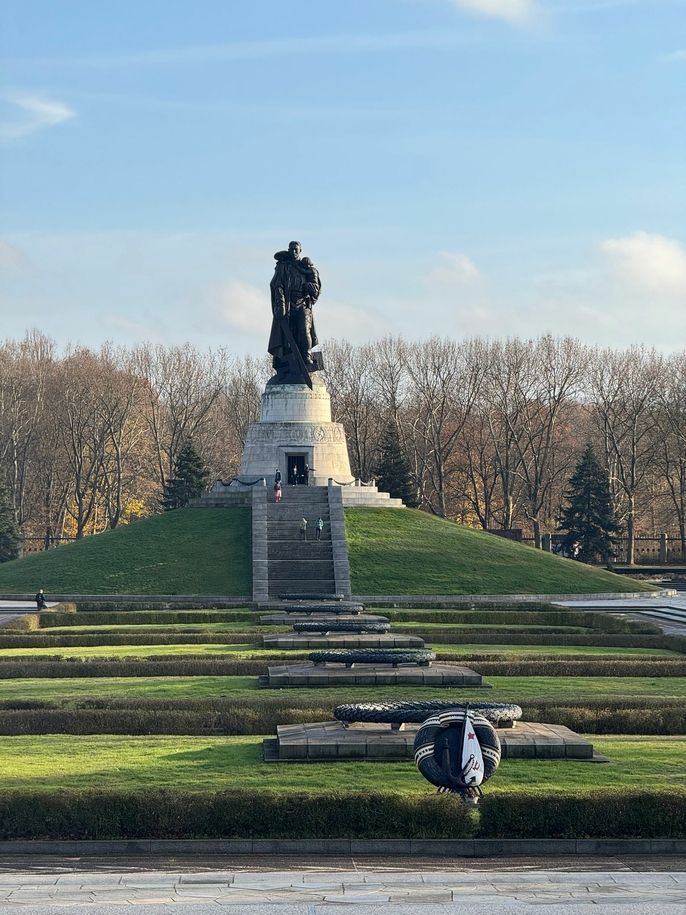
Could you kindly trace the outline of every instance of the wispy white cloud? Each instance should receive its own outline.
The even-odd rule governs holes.
[[[472,259],[462,252],[440,252],[439,257],[440,261],[438,266],[429,273],[426,278],[429,283],[444,285],[462,285],[468,283],[473,283],[481,279],[481,273]]]
[[[30,61],[35,64],[63,64],[105,67],[188,65],[263,59],[286,56],[343,54],[348,55],[363,52],[379,52],[400,50],[453,48],[468,45],[475,39],[459,31],[413,30],[412,31],[371,34],[355,34],[345,33],[282,38],[270,38],[167,48],[148,49],[137,52],[113,54],[99,54],[69,58],[41,58]]]
[[[686,62],[686,48],[684,49],[679,49],[665,55],[663,59],[667,62]]]
[[[18,247],[6,240],[0,238],[0,270],[5,271],[9,271],[20,270],[26,266],[28,261],[24,253]]]
[[[453,5],[460,9],[479,15],[502,19],[511,23],[523,23],[529,21],[538,10],[537,0],[449,0]]]
[[[686,297],[686,249],[679,241],[665,236],[643,232],[637,232],[631,235],[608,239],[601,243],[600,248],[609,260],[617,276],[629,284],[656,293]]]
[[[231,280],[208,292],[208,302],[222,326],[230,331],[267,338],[271,317],[270,299],[267,291],[249,283],[237,280]]]
[[[60,101],[32,94],[16,93],[6,93],[1,98],[3,111],[0,122],[0,139],[6,141],[18,139],[42,129],[53,127],[76,117],[76,112],[64,103]]]

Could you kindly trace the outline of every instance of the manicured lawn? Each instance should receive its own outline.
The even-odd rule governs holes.
[[[99,699],[107,697],[122,699],[127,697],[196,699],[228,697],[259,700],[292,695],[301,699],[310,697],[316,705],[328,702],[332,707],[350,701],[408,701],[416,696],[444,698],[448,695],[459,701],[513,702],[542,699],[556,699],[563,705],[591,698],[626,699],[633,698],[686,698],[686,678],[610,677],[486,677],[493,689],[476,690],[405,687],[347,687],[343,689],[295,689],[283,691],[258,689],[258,677],[198,676],[194,677],[106,678],[21,678],[0,680],[0,697],[4,700],[69,701],[91,697]]]
[[[345,512],[353,592],[357,594],[447,594],[584,593],[652,590],[651,585],[565,559],[411,509],[348,508]]]
[[[40,586],[47,592],[90,594],[120,593],[137,594],[206,594],[249,595],[251,591],[251,514],[249,508],[188,508],[158,515],[42,553],[35,553],[21,559],[0,564],[0,590],[10,593],[33,592]]]
[[[404,794],[431,794],[436,790],[418,774],[411,761],[394,763],[366,763],[284,764],[262,762],[260,736],[222,738],[94,736],[41,735],[3,738],[0,744],[0,767],[3,790],[25,789],[39,793],[71,789],[128,789],[141,790],[167,788],[202,791],[235,788],[254,791],[305,792],[385,791]],[[598,751],[611,759],[609,764],[546,760],[505,760],[485,790],[489,792],[509,792],[522,788],[549,793],[574,790],[591,793],[600,788],[642,788],[646,786],[645,760],[650,757],[650,787],[686,791],[686,768],[683,764],[686,738],[605,737],[593,741]]]

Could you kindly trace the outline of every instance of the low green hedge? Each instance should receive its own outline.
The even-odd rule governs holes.
[[[468,836],[473,828],[474,816],[467,808],[444,795],[406,796],[389,793],[276,794],[271,792],[231,791],[216,793],[195,793],[186,791],[128,792],[81,792],[65,791],[58,794],[16,792],[0,794],[0,840],[27,839],[102,839],[153,838],[164,839],[205,838],[311,838],[462,837]]]
[[[594,677],[673,677],[686,676],[686,659],[674,658],[656,659],[641,657],[624,659],[588,658],[581,660],[570,660],[563,656],[545,659],[533,658],[493,661],[486,659],[478,661],[478,672],[485,676],[525,676],[529,677],[542,676]]]
[[[246,597],[227,598],[227,600],[205,599],[201,597],[177,598],[173,601],[146,599],[133,601],[79,600],[75,606],[77,612],[90,612],[95,613],[151,611],[172,612],[187,610],[209,611],[214,610],[239,610],[246,609],[250,603],[250,598]]]
[[[234,658],[226,654],[172,654],[146,657],[64,657],[57,655],[36,655],[16,656],[0,660],[0,679],[34,678],[198,676],[216,675],[229,676],[259,676],[266,673],[268,666],[292,663],[300,659],[294,657]],[[438,652],[437,659],[457,666],[472,665],[485,676],[658,677],[686,676],[686,661],[679,658],[570,658],[563,656],[521,658],[505,657],[494,659],[488,655],[477,657],[469,655],[458,658],[454,655],[444,655]]]
[[[0,735],[61,733],[78,734],[127,734],[132,735],[177,734],[200,736],[226,736],[274,734],[278,725],[331,719],[334,702],[316,697],[278,694],[235,699],[150,699],[142,697],[87,699],[57,703],[40,700],[8,700],[0,702]],[[686,735],[686,709],[680,700],[634,700],[608,702],[587,700],[580,706],[564,705],[555,700],[522,702],[524,720],[565,725],[575,731],[588,734]],[[456,696],[456,702],[463,701],[462,696]]]
[[[130,658],[62,658],[58,656],[44,657],[38,660],[34,657],[18,657],[5,661],[0,661],[0,679],[33,678],[132,677],[182,676],[227,676],[248,675],[248,671],[240,667],[241,662],[225,656],[197,655],[172,655],[138,659]],[[250,672],[265,673],[266,661],[248,662],[254,665]]]
[[[675,636],[615,633],[567,634],[540,634],[517,631],[513,632],[493,630],[465,632],[461,630],[440,629],[428,630],[420,624],[406,624],[401,627],[393,627],[392,632],[401,632],[416,635],[436,644],[502,644],[504,639],[508,645],[549,645],[643,648],[655,648],[672,650],[686,654],[686,638]]]
[[[142,610],[83,612],[79,610],[77,614],[52,611],[40,614],[40,629],[48,629],[54,627],[100,625],[104,626],[121,625],[158,625],[219,623],[238,622],[257,622],[258,614],[249,610],[241,610],[147,611]]]
[[[216,644],[258,644],[264,632],[292,631],[286,627],[274,627],[262,630],[251,630],[246,626],[246,630],[209,631],[161,632],[103,632],[71,634],[67,633],[51,634],[38,633],[30,635],[0,633],[0,649],[9,648],[45,648],[138,645]]]
[[[607,789],[590,793],[548,794],[524,790],[487,795],[480,805],[479,837],[488,838],[680,838],[686,837],[686,792],[656,791],[648,787],[641,791],[623,789],[613,791]]]
[[[562,610],[536,611],[526,610],[492,611],[484,610],[414,610],[384,609],[383,613],[394,623],[418,622],[473,625],[476,627],[483,624],[508,626],[519,625],[550,627],[580,627],[606,633],[649,634],[661,634],[660,626],[648,621],[627,620],[619,615],[588,611]]]
[[[686,792],[598,790],[592,793],[547,794],[523,791],[486,794],[476,812],[449,796],[432,794],[413,796],[385,793],[277,794],[272,792],[232,791],[220,792],[156,791],[134,792],[97,791],[46,793],[8,792],[0,795],[0,841],[34,839],[43,840],[265,838],[304,839],[337,838],[378,839],[437,838],[686,838]]]

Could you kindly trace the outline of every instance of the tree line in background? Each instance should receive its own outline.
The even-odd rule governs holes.
[[[334,419],[345,425],[354,475],[365,480],[392,472],[406,481],[405,498],[428,512],[487,529],[523,529],[539,546],[544,533],[558,530],[571,475],[588,444],[608,476],[613,514],[626,538],[626,561],[633,561],[636,536],[668,532],[679,539],[686,559],[686,352],[665,355],[644,347],[616,350],[588,347],[573,339],[544,336],[535,340],[433,339],[414,343],[390,336],[363,346],[331,341],[323,346]],[[268,360],[237,356],[225,350],[201,351],[191,346],[142,345],[127,349],[105,344],[98,351],[74,346],[61,353],[52,340],[36,332],[0,346],[0,464],[6,496],[25,542],[37,537],[46,548],[65,537],[79,538],[161,510],[165,500],[174,500],[178,460],[189,445],[199,454],[210,481],[237,474],[248,424],[258,417],[261,391],[270,373]]]

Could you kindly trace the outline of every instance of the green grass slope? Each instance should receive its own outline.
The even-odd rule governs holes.
[[[508,594],[583,593],[652,590],[649,585],[574,561],[568,560],[415,510],[382,508],[347,508],[345,512],[353,593],[362,595],[423,594]]]
[[[251,517],[249,508],[190,508],[165,513],[54,549],[0,565],[0,593],[34,592],[41,587],[49,593],[100,594],[104,593],[155,594],[220,594],[242,596],[251,594]]]

